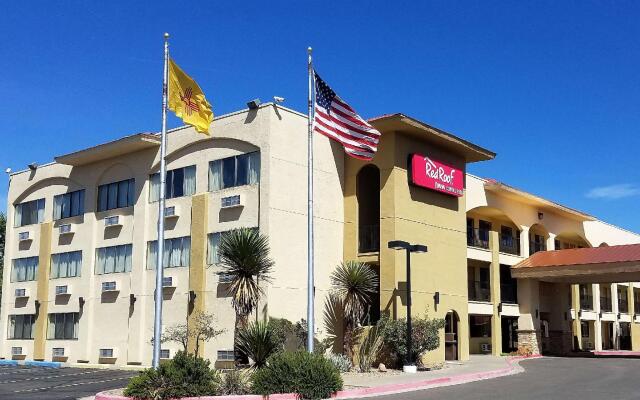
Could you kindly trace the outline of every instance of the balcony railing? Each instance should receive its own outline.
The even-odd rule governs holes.
[[[490,301],[490,286],[489,282],[475,281],[468,281],[468,296],[469,300],[474,301],[481,301],[486,302]]]
[[[605,297],[601,296],[600,299],[600,311],[603,312],[612,312],[612,301],[610,297]]]
[[[581,294],[580,297],[580,308],[583,310],[593,310],[593,299],[592,295],[586,294]]]
[[[619,297],[618,300],[618,312],[621,313],[628,313],[628,302],[626,297]]]
[[[501,290],[500,296],[501,298],[501,302],[511,304],[517,304],[517,284],[500,284]]]
[[[547,243],[541,242],[530,241],[530,246],[529,255],[533,255],[535,253],[541,251],[547,251],[546,244]]]
[[[501,232],[500,237],[499,251],[505,253],[516,255],[520,255],[520,243],[519,238],[509,235],[503,235]]]
[[[379,225],[360,225],[359,228],[359,252],[362,253],[375,252],[379,251],[380,245],[380,232]]]
[[[475,228],[471,230],[467,230],[467,245],[469,246],[478,247],[486,249],[489,249],[489,231],[484,229],[482,230]]]

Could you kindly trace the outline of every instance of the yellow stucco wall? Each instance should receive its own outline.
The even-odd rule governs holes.
[[[372,163],[380,169],[380,254],[358,256],[358,207],[356,195],[356,175],[366,163],[356,159],[347,159],[345,165],[345,235],[344,258],[371,262],[380,261],[381,310],[388,313],[394,318],[406,317],[406,256],[404,252],[388,249],[386,243],[391,240],[403,240],[413,243],[426,244],[429,249],[428,253],[412,255],[412,315],[444,318],[449,310],[455,311],[459,319],[458,336],[458,353],[460,359],[468,359],[469,352],[468,343],[466,236],[464,197],[458,198],[410,185],[407,168],[408,157],[412,152],[427,155],[463,171],[465,167],[464,160],[415,138],[393,132],[384,132],[379,150]],[[425,361],[444,361],[444,334],[442,330],[440,348],[426,355]],[[434,297],[435,292],[440,292],[440,304],[436,307]]]
[[[44,360],[47,335],[48,303],[49,280],[51,251],[51,239],[52,223],[48,222],[40,225],[40,238],[41,236],[39,251],[38,255],[39,259],[37,278],[37,291],[36,298],[39,303],[39,307],[36,307],[36,319],[34,329],[34,360]]]
[[[189,328],[192,329],[194,322],[194,318],[200,313],[206,312],[205,298],[206,284],[206,266],[207,220],[207,206],[208,194],[200,194],[192,197],[191,222],[191,245],[189,283],[189,290],[195,293],[196,297],[193,303],[190,307],[187,319]],[[192,353],[195,351],[196,344],[191,337],[188,343],[187,350]],[[205,343],[201,342],[200,349],[203,349]]]

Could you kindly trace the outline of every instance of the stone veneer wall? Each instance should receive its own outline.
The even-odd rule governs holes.
[[[541,350],[540,345],[541,341],[539,332],[535,330],[518,330],[518,351],[521,353],[525,352],[525,348],[526,349],[530,350],[532,354],[541,354]]]

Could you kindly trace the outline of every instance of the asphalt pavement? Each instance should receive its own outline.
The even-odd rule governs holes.
[[[515,375],[452,386],[376,397],[376,400],[487,400],[530,400],[551,399],[574,400],[613,400],[640,399],[640,359],[618,359],[610,358],[604,359],[582,358],[542,358],[522,361],[520,365],[524,368],[525,372]]]
[[[107,369],[60,368],[52,368],[17,366],[0,366],[0,399],[23,400],[51,400],[74,399],[95,395],[97,392],[126,386],[130,377],[134,376],[138,372]]]

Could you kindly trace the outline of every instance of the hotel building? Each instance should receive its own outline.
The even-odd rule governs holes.
[[[347,157],[339,144],[317,134],[314,138],[315,297],[317,334],[323,336],[336,329],[323,324],[323,306],[330,289],[329,275],[342,260],[367,261],[379,274],[379,291],[368,314],[373,322],[385,312],[395,319],[406,316],[405,254],[385,245],[392,239],[428,245],[428,253],[412,254],[412,314],[446,318],[440,348],[427,355],[434,360],[467,359],[470,353],[507,353],[526,343],[535,352],[563,353],[582,349],[640,349],[640,320],[633,311],[640,300],[640,286],[629,282],[593,281],[558,282],[543,276],[515,278],[511,273],[540,262],[531,254],[559,249],[622,245],[640,242],[638,235],[607,224],[588,215],[494,181],[482,179],[466,173],[466,164],[491,160],[495,153],[400,113],[370,120],[382,134],[378,153],[371,163]],[[55,158],[55,162],[10,174],[3,290],[0,312],[0,356],[5,358],[61,361],[76,364],[150,365],[152,353],[153,308],[160,138],[157,134],[140,133]],[[306,316],[307,116],[275,104],[268,104],[215,118],[209,138],[186,126],[168,132],[165,272],[163,314],[164,326],[189,322],[198,310],[212,313],[225,333],[204,345],[204,355],[220,365],[233,359],[233,329],[235,317],[216,255],[221,233],[239,227],[256,228],[268,236],[274,265],[273,282],[264,285],[266,295],[258,307],[256,318],[278,317],[298,321]],[[162,357],[171,358],[180,345],[164,343]]]

